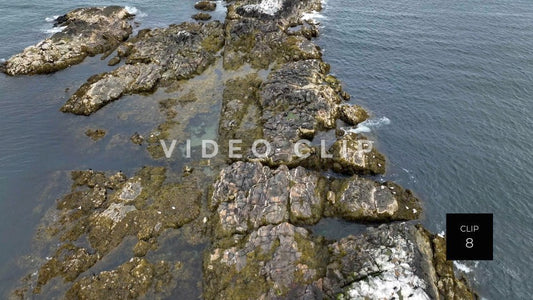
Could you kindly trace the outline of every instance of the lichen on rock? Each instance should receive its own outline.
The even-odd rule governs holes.
[[[61,109],[62,111],[83,115],[90,115],[108,103],[117,99],[126,94],[151,92],[160,85],[164,85],[179,80],[188,79],[202,72],[215,61],[215,56],[222,46],[224,41],[222,25],[216,21],[203,24],[195,23],[184,23],[159,29],[140,31],[136,37],[121,45],[118,50],[119,56],[126,60],[126,64],[119,67],[113,71],[93,76],[73,94]]]
[[[26,75],[51,73],[82,62],[88,56],[109,52],[115,49],[118,45],[129,37],[132,32],[130,21],[133,16],[124,7],[111,6],[96,8],[80,8],[72,11],[58,18],[54,26],[62,27],[63,30],[33,46],[26,48],[22,53],[12,56],[6,63],[2,70],[9,75]]]

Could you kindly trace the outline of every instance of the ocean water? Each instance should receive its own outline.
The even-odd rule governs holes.
[[[481,295],[489,299],[527,299],[533,291],[529,276],[532,269],[533,223],[532,219],[533,147],[533,2],[516,0],[485,1],[329,0],[321,14],[314,16],[323,26],[318,44],[325,50],[324,57],[353,97],[352,102],[361,104],[373,112],[373,120],[353,130],[377,136],[379,149],[388,156],[388,172],[384,179],[393,180],[413,190],[423,200],[425,208],[424,224],[436,233],[445,230],[445,214],[451,212],[488,212],[494,214],[494,262],[459,262],[458,268],[468,271]],[[160,120],[139,121],[147,111],[156,111],[157,107],[139,96],[132,96],[109,105],[89,118],[61,114],[57,111],[71,93],[91,75],[110,69],[96,57],[86,60],[83,64],[51,75],[31,77],[11,78],[0,74],[0,266],[0,295],[4,295],[23,275],[18,266],[25,263],[23,256],[31,251],[33,231],[44,213],[69,186],[67,170],[87,168],[110,170],[122,169],[130,175],[142,164],[156,164],[141,149],[121,144],[110,149],[112,143],[92,144],[82,133],[88,126],[112,129],[106,139],[129,138],[132,124],[137,124],[136,130],[153,128]],[[82,1],[0,1],[0,59],[7,58],[50,34],[51,24],[47,19],[84,5]],[[139,28],[158,27],[189,20],[194,11],[191,1],[92,1],[91,5],[125,5],[137,9]],[[224,11],[221,7],[214,13],[215,19],[223,19]],[[339,230],[349,230],[345,223],[339,222]]]
[[[379,147],[389,159],[387,177],[411,189],[423,200],[425,208],[424,224],[435,232],[445,231],[445,214],[454,212],[465,213],[485,212],[494,214],[494,260],[476,263],[462,262],[462,266],[472,270],[480,294],[487,299],[530,299],[533,289],[530,277],[533,266],[533,147],[533,2],[517,0],[450,1],[376,0],[372,1],[344,0],[329,0],[319,20],[323,26],[319,43],[325,51],[324,60],[330,63],[333,71],[344,83],[345,89],[353,95],[354,101],[371,110],[375,119],[388,118],[391,123],[371,130],[378,137]]]

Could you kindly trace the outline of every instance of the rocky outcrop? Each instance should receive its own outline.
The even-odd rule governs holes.
[[[199,10],[206,11],[214,11],[216,8],[217,7],[216,2],[212,1],[200,1],[196,3],[195,3],[194,7]]]
[[[476,299],[477,297],[463,279],[455,278],[451,262],[445,262],[447,267],[446,271],[440,272],[442,261],[439,257],[442,249],[435,249],[435,241],[443,240],[430,234],[419,226],[404,224],[391,224],[369,229],[366,233],[359,236],[350,236],[328,246],[330,256],[326,274],[323,283],[324,290],[326,295],[340,299],[384,299],[401,298],[426,299]],[[443,280],[449,284],[441,288]]]
[[[8,60],[3,68],[4,72],[9,75],[27,75],[51,73],[82,62],[86,57],[113,51],[118,45],[129,37],[132,32],[132,28],[129,21],[133,17],[125,8],[116,6],[98,8],[80,8],[58,18],[54,26],[63,28],[61,32],[56,33],[51,37],[25,49],[22,53],[15,55]]]
[[[170,267],[166,262],[160,262],[156,264],[152,264],[145,259],[136,257],[119,266],[116,270],[108,271],[104,271],[89,277],[86,277],[74,284],[66,293],[66,298],[71,299],[134,299],[144,296],[152,286],[168,285],[172,279],[172,277],[169,271]]]
[[[108,73],[97,75],[92,77],[74,93],[61,109],[62,111],[83,115],[89,115],[110,102],[119,98],[123,95],[153,91],[157,87],[171,82],[190,78],[200,73],[215,61],[215,56],[223,44],[222,24],[217,21],[203,24],[183,23],[179,25],[172,25],[167,28],[141,31],[136,37],[118,47],[118,55],[125,60],[126,64]]]
[[[385,174],[385,156],[378,152],[373,142],[369,139],[362,135],[353,133],[349,133],[344,135],[339,139],[335,141],[329,151],[332,155],[331,161],[333,170],[339,173],[350,174]]]
[[[475,296],[464,280],[455,277],[451,263],[444,260],[443,239],[430,234],[419,226],[403,223],[396,223],[369,228],[367,232],[357,236],[349,236],[338,241],[327,241],[298,226],[317,223],[323,215],[355,221],[387,222],[393,220],[409,220],[418,218],[420,209],[419,202],[411,193],[392,183],[381,184],[357,176],[347,179],[328,179],[313,171],[300,167],[289,170],[285,165],[273,170],[258,163],[236,162],[222,171],[220,177],[214,185],[210,206],[213,212],[212,219],[214,234],[213,245],[204,258],[204,294],[207,299],[249,299],[253,298],[298,299],[316,299],[329,298],[352,299],[413,298],[420,299],[436,299],[459,295],[472,300]]]
[[[316,224],[324,214],[329,217],[339,217],[354,221],[375,221],[408,220],[414,219],[418,216],[420,209],[419,201],[407,191],[392,183],[379,184],[368,179],[357,177],[346,179],[329,179],[316,172],[300,167],[290,170],[284,165],[274,170],[259,163],[237,162],[221,171],[220,178],[214,183],[210,206],[214,213],[213,219],[216,236],[221,238],[239,234],[247,234],[263,226],[288,222],[295,224]]]
[[[37,284],[33,292],[38,293],[52,278],[61,277],[68,281],[73,281],[113,250],[128,236],[135,236],[138,241],[134,248],[137,255],[142,256],[157,243],[158,236],[167,228],[178,228],[196,219],[200,213],[200,200],[202,194],[194,179],[182,184],[165,183],[165,168],[142,168],[134,177],[128,178],[120,172],[110,176],[101,172],[87,171],[76,171],[72,173],[73,184],[72,191],[61,199],[57,203],[58,214],[54,218],[59,220],[47,228],[47,232],[51,237],[60,241],[57,249],[47,262],[41,266],[38,273]],[[93,280],[85,279],[75,285],[76,294],[80,295],[88,292],[82,286],[104,284]],[[79,246],[78,239],[87,239],[88,245]],[[117,276],[112,272],[103,274],[111,280]],[[123,289],[127,289],[123,282],[110,284],[120,285]],[[139,277],[131,272],[128,276]]]
[[[323,275],[325,270],[323,265],[318,258],[324,255],[325,249],[320,240],[313,239],[306,229],[285,222],[277,225],[269,225],[261,227],[247,236],[227,239],[219,242],[204,258],[204,283],[204,295],[205,299],[277,299],[287,295],[300,293],[303,295],[308,288],[315,288],[312,283]]]
[[[273,63],[284,63],[304,59],[317,59],[321,57],[321,53],[318,47],[309,40],[301,31],[295,30],[289,33],[289,28],[294,28],[304,24],[301,18],[304,12],[319,10],[321,6],[320,1],[314,0],[297,1],[293,0],[264,0],[260,1],[250,0],[232,1],[228,7],[225,33],[226,39],[224,55],[224,67],[228,69],[236,69],[246,63],[256,68],[266,69]],[[317,27],[307,23],[311,32],[317,32]]]
[[[338,106],[342,100],[338,94],[325,80],[328,69],[327,65],[318,60],[303,60],[283,65],[280,69],[272,73],[264,84],[260,96],[260,106],[262,110],[263,138],[272,144],[272,150],[262,161],[270,165],[278,165],[282,164],[297,165],[304,159],[295,152],[295,143],[302,139],[312,140],[317,131],[335,128],[338,115]],[[297,147],[302,154],[311,154],[310,145],[303,144]],[[265,153],[266,149],[260,149],[259,153]]]
[[[201,21],[206,21],[212,18],[211,15],[210,15],[206,13],[199,13],[192,15],[192,17],[194,20]]]
[[[421,209],[419,202],[411,193],[392,183],[381,184],[358,176],[347,179],[329,179],[316,172],[300,167],[289,170],[285,164],[274,170],[259,163],[237,162],[221,171],[220,178],[214,183],[210,206],[215,212],[213,217],[215,236],[225,237],[237,234],[245,234],[269,224],[278,224],[289,221],[294,224],[316,224],[324,214],[329,217],[337,217],[359,222],[374,221],[408,220],[417,219]]]

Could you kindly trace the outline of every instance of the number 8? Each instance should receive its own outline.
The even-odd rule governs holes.
[[[467,238],[466,241],[466,248],[473,248],[474,244],[474,240],[471,238]]]

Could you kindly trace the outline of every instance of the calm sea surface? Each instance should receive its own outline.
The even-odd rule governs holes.
[[[329,0],[318,20],[322,25],[322,35],[318,41],[332,70],[344,83],[345,89],[353,95],[352,101],[372,110],[374,123],[368,126],[378,138],[378,148],[389,157],[387,180],[394,180],[411,189],[424,201],[425,209],[424,224],[435,232],[445,230],[445,214],[451,212],[488,212],[494,214],[494,262],[462,262],[459,266],[467,269],[481,295],[489,299],[528,299],[533,292],[530,276],[533,269],[533,198],[533,2],[516,0],[483,1]],[[140,122],[143,111],[157,110],[157,105],[148,104],[141,96],[129,96],[127,101],[115,102],[89,118],[68,115],[57,112],[68,96],[92,74],[110,69],[97,58],[90,58],[80,65],[52,75],[15,78],[0,75],[0,294],[4,294],[22,275],[18,265],[31,264],[22,258],[31,251],[35,227],[57,197],[68,190],[68,170],[84,168],[126,171],[129,175],[144,164],[154,164],[142,149],[120,143],[92,144],[82,133],[87,128],[101,127],[114,130],[110,139],[128,138],[133,124],[137,130],[154,128],[159,120]],[[45,20],[85,4],[79,1],[0,1],[0,58],[6,58],[46,37],[52,25]],[[193,1],[92,1],[91,5],[126,5],[137,8],[141,28],[163,26],[188,20],[194,12]],[[220,7],[214,17],[223,20],[224,12]]]

